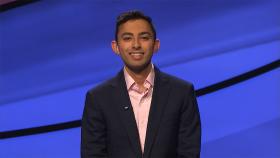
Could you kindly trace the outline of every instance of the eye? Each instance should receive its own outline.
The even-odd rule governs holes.
[[[143,40],[150,40],[152,38],[149,36],[141,36],[140,38]]]
[[[133,37],[127,36],[126,36],[122,38],[124,41],[130,41],[132,38]]]

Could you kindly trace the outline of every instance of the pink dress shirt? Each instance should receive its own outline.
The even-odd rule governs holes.
[[[151,71],[144,82],[145,91],[141,92],[139,87],[134,80],[128,73],[124,67],[124,75],[127,87],[128,92],[133,109],[134,114],[138,129],[140,140],[140,141],[142,152],[144,152],[144,147],[146,135],[149,112],[151,104],[153,88],[155,75],[154,70],[154,69],[153,65]]]

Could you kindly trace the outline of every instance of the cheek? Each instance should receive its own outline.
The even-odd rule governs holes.
[[[126,44],[127,45],[123,45],[119,46],[119,51],[123,53],[124,53],[128,52],[129,48],[130,47]]]
[[[118,49],[119,53],[123,56],[124,55],[126,51],[124,47],[118,47]]]
[[[126,61],[129,57],[128,51],[129,53],[128,49],[121,47],[123,48],[119,48],[119,50],[121,58],[125,59]]]
[[[145,46],[146,49],[148,50],[152,50],[153,52],[154,48],[154,44],[152,43],[147,43]]]
[[[153,46],[149,46],[148,48],[147,46],[146,53],[147,51],[149,55],[152,55],[153,54],[155,49],[154,48]]]

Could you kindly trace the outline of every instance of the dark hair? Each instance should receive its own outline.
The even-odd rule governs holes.
[[[134,10],[130,10],[132,11],[129,11],[122,13],[118,16],[116,22],[115,35],[115,39],[117,42],[117,37],[119,30],[120,25],[124,24],[125,23],[130,20],[133,20],[142,19],[148,22],[152,30],[154,37],[154,41],[156,38],[156,31],[153,25],[152,20],[149,16],[144,15],[141,11]]]

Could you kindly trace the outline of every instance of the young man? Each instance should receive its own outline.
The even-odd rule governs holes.
[[[122,14],[117,18],[115,39],[112,43],[112,48],[115,53],[120,56],[124,64],[123,68],[115,77],[92,89],[87,93],[85,106],[82,121],[81,154],[82,158],[165,158],[198,158],[200,154],[201,138],[201,130],[199,112],[193,86],[190,83],[164,73],[151,63],[151,59],[154,53],[158,51],[161,42],[156,37],[156,32],[154,27],[150,18],[138,11],[129,11]]]

